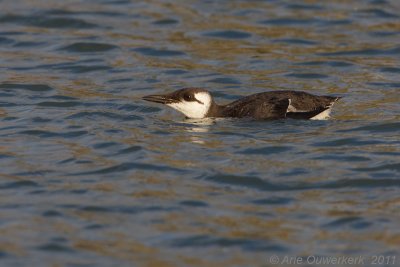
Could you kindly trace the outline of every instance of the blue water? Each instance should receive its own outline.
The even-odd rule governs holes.
[[[286,256],[302,259],[296,266],[319,266],[306,257],[364,257],[365,261],[350,266],[398,266],[400,262],[400,114],[400,4],[397,0],[347,1],[109,1],[26,1],[0,1],[0,266],[295,266],[284,261]],[[185,121],[182,115],[164,107],[140,100],[143,95],[168,92],[190,86],[209,88],[218,103],[226,103],[248,94],[271,90],[303,90],[311,93],[343,96],[329,121],[256,121],[231,119],[202,122]],[[385,257],[383,261],[373,261],[376,256]]]

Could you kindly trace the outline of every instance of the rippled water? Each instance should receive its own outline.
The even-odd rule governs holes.
[[[271,257],[343,256],[367,258],[365,265],[372,265],[371,256],[397,256],[397,263],[387,262],[378,266],[395,266],[400,264],[400,137],[400,2],[396,0],[296,1],[137,1],[121,0],[85,1],[8,0],[0,2],[0,198],[0,262],[2,266],[272,266]],[[211,90],[219,102],[229,102],[241,96],[262,91],[291,89],[345,97],[336,105],[332,121],[289,121],[259,122],[244,120],[219,120],[207,123],[184,121],[181,115],[157,105],[141,101],[143,95],[167,92],[187,86],[205,87]]]

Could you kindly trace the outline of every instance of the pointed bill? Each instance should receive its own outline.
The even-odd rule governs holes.
[[[142,99],[146,101],[158,103],[165,104],[170,104],[178,102],[178,100],[173,98],[169,95],[168,94],[166,95],[150,95],[142,97]]]

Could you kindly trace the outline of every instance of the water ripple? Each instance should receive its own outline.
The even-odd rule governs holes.
[[[354,168],[353,170],[357,171],[366,172],[370,172],[383,171],[387,170],[389,171],[393,171],[400,172],[400,163],[395,163],[393,164],[386,164],[374,167],[358,168]]]
[[[323,53],[319,53],[316,55],[325,56],[383,56],[381,55],[387,56],[400,54],[400,47],[392,47],[394,48],[382,49],[375,49],[373,48],[356,50],[344,51],[331,52]]]
[[[379,133],[394,132],[398,132],[400,129],[400,123],[396,122],[390,122],[388,123],[376,123],[365,126],[357,127],[350,129],[342,130],[338,130],[338,132],[353,132],[364,131],[374,133]]]
[[[1,236],[0,257],[4,266],[44,266],[56,262],[61,266],[127,266],[133,263],[139,266],[267,266],[268,251],[278,255],[304,255],[304,242],[315,255],[369,255],[371,251],[388,256],[398,256],[398,209],[400,185],[399,96],[399,14],[396,0],[336,1],[160,1],[103,0],[99,1],[1,1],[0,24],[0,144]],[[224,104],[246,95],[265,91],[300,90],[320,95],[342,95],[346,98],[335,105],[330,121],[283,120],[266,122],[247,119],[218,119],[203,123],[186,120],[170,108],[140,100],[145,95],[171,92],[175,89],[194,86],[208,88],[219,103]]]
[[[284,247],[267,240],[241,239],[243,238],[228,238],[218,237],[206,235],[191,235],[193,236],[178,238],[174,238],[172,241],[168,242],[171,246],[183,248],[184,247],[202,247],[211,246],[234,247],[238,246],[242,248],[247,251],[268,251],[283,252],[288,250]]]
[[[146,56],[163,57],[177,56],[181,56],[185,55],[185,53],[180,51],[169,50],[161,49],[156,49],[149,47],[139,47],[132,50]]]
[[[117,206],[103,206],[89,205],[87,206],[83,206],[77,207],[80,211],[98,213],[110,213],[131,214],[136,214],[146,212],[172,211],[176,208],[170,208],[159,206],[126,206],[121,205]]]
[[[2,44],[2,45],[14,43],[14,40],[10,38],[4,37],[0,37],[0,44]]]
[[[157,165],[154,164],[140,163],[127,162],[104,168],[92,171],[74,173],[70,175],[77,176],[94,175],[99,174],[103,174],[116,173],[134,170],[138,170],[157,171],[161,172],[170,171],[178,173],[182,173],[185,172],[184,170],[167,166]]]
[[[215,78],[208,81],[208,82],[222,84],[240,84],[242,83],[238,80],[233,78],[225,77],[217,77],[219,78]]]
[[[47,17],[40,15],[23,16],[21,15],[13,15],[9,14],[11,15],[6,15],[0,16],[0,23],[14,23],[46,28],[72,28],[76,29],[87,28],[93,28],[98,26],[80,19],[71,18],[55,17]]]
[[[288,4],[287,3],[286,8],[292,9],[305,10],[320,10],[325,9],[324,7],[316,4],[299,4],[295,3],[297,4]]]
[[[118,16],[122,16],[125,14],[123,13],[112,11],[103,11],[99,10],[91,11],[74,11],[62,9],[51,9],[43,12],[44,15],[57,16],[61,15],[62,16],[69,15],[67,16],[76,15],[84,15],[103,16],[112,16],[110,17]]]
[[[267,198],[252,200],[251,203],[259,205],[285,205],[290,203],[294,201],[294,199],[283,197],[268,197],[270,198]]]
[[[354,216],[349,216],[347,217],[343,217],[335,220],[326,224],[322,225],[323,228],[338,228],[349,227],[357,229],[360,229],[368,227],[373,224],[366,222],[363,218]]]
[[[72,253],[76,251],[69,247],[56,243],[48,243],[37,247],[37,249],[50,252],[53,253],[61,253],[59,252],[68,253]]]
[[[226,31],[222,31],[208,32],[203,34],[203,36],[220,38],[229,39],[243,39],[251,37],[251,34],[250,34],[246,32],[232,30],[228,30]]]
[[[115,155],[119,155],[128,154],[142,150],[143,150],[143,147],[135,145],[134,146],[130,146],[130,147],[119,150]]]
[[[268,147],[254,148],[249,148],[238,152],[241,154],[250,154],[267,155],[276,154],[288,151],[292,149],[292,147],[284,146],[266,146]]]
[[[179,21],[175,19],[160,19],[162,20],[157,20],[153,22],[153,24],[158,25],[174,25],[179,23]]]
[[[326,20],[314,18],[277,18],[275,19],[271,19],[260,21],[261,24],[264,24],[278,26],[287,26],[300,27],[304,25],[316,24],[323,25],[345,25],[350,24],[353,22],[350,20],[345,19],[341,20]]]
[[[37,106],[55,108],[62,108],[75,107],[81,105],[82,105],[82,103],[77,101],[43,101],[45,102],[40,102],[36,104]]]
[[[370,82],[367,84],[379,87],[390,88],[400,88],[400,82]]]
[[[342,138],[330,141],[318,142],[317,142],[313,144],[314,146],[325,147],[323,146],[330,147],[349,146],[366,146],[379,144],[383,143],[382,141],[374,140],[360,140],[357,138],[354,137],[350,138]]]
[[[59,217],[63,216],[63,214],[55,210],[48,210],[42,213],[43,218],[44,217]]]
[[[66,117],[66,119],[70,119],[89,118],[94,118],[92,119],[99,118],[107,118],[111,119],[124,121],[139,120],[143,120],[143,118],[139,116],[131,114],[126,115],[124,114],[120,114],[111,112],[91,111],[82,111]]]
[[[18,134],[36,136],[42,138],[52,138],[56,137],[69,138],[73,138],[86,135],[89,132],[85,131],[78,131],[62,132],[56,133],[58,132],[54,132],[42,130],[25,130],[27,131],[22,131],[18,132]]]
[[[323,66],[325,65],[333,67],[348,67],[353,66],[353,64],[348,62],[342,61],[309,61],[307,62],[302,62],[297,64],[297,65],[314,66]]]
[[[9,182],[1,184],[0,185],[0,189],[14,189],[28,187],[37,187],[41,186],[37,183],[33,181],[27,180],[22,180],[20,181],[13,182]]]
[[[400,68],[392,67],[383,67],[385,68],[380,68],[380,71],[385,72],[396,73],[400,73]]]
[[[286,75],[288,77],[300,78],[305,79],[321,79],[328,78],[329,76],[324,74],[314,73],[291,73]]]
[[[179,202],[180,205],[192,207],[206,207],[210,206],[206,203],[202,201],[190,200],[187,200]]]
[[[250,188],[263,191],[286,191],[299,190],[322,189],[352,188],[353,187],[357,188],[372,187],[400,187],[400,179],[381,179],[377,180],[373,179],[345,179],[328,182],[306,183],[299,183],[295,182],[289,183],[273,183],[256,176],[245,176],[233,175],[218,174],[214,175],[208,175],[202,179],[222,184],[228,184],[234,186],[241,186],[246,188]],[[389,168],[398,168],[397,164],[395,165],[390,165]],[[387,165],[380,168],[387,168]],[[365,171],[365,169],[361,169],[361,171]],[[370,169],[366,168],[368,172]]]
[[[0,89],[18,89],[36,92],[43,92],[55,90],[49,86],[45,84],[23,84],[5,83],[1,83],[0,85]]]
[[[361,12],[375,16],[380,18],[387,19],[399,18],[399,16],[393,13],[388,12],[382,9],[374,8],[375,9],[370,9],[362,10]]]
[[[79,42],[63,47],[60,49],[63,50],[70,52],[83,53],[92,53],[109,51],[118,48],[118,46],[105,43],[84,42]]]
[[[281,43],[293,44],[300,45],[314,45],[319,43],[314,41],[302,39],[290,38],[286,38],[284,39],[278,39],[274,40],[274,42]]]
[[[71,71],[69,72],[74,73],[86,73],[98,71],[105,71],[110,70],[113,68],[109,66],[98,66],[100,65],[92,66],[78,65],[74,66],[70,65],[72,66],[60,66],[56,68],[58,69]]]

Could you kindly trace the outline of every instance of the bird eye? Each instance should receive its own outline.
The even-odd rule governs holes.
[[[185,101],[193,101],[193,96],[190,94],[185,94],[183,97]]]

